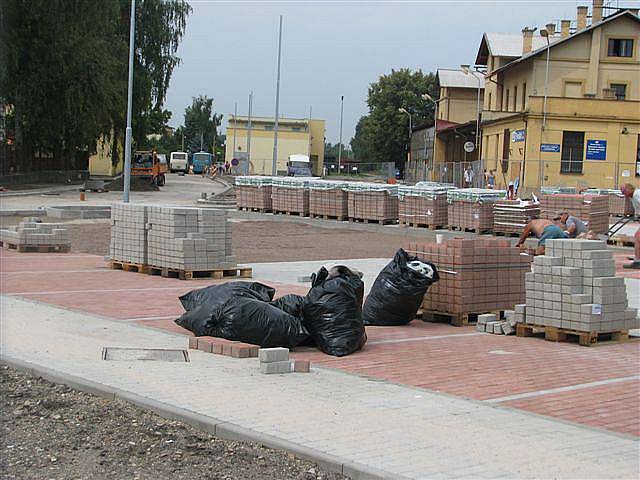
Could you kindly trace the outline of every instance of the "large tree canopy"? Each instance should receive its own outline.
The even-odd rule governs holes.
[[[409,139],[408,126],[408,115],[398,110],[402,108],[411,113],[413,125],[417,125],[433,119],[434,108],[432,103],[422,98],[425,93],[437,98],[435,75],[431,73],[425,74],[420,70],[413,72],[408,69],[402,69],[380,77],[378,81],[370,85],[368,95],[369,114],[361,118],[356,128],[356,133],[351,143],[356,159],[367,162],[395,162],[400,165],[406,157],[406,148]]]
[[[201,150],[213,152],[214,141],[216,148],[216,158],[220,158],[218,156],[223,139],[218,132],[218,128],[221,124],[222,118],[222,114],[215,114],[213,107],[214,100],[206,96],[199,96],[194,98],[191,106],[186,107],[184,117],[184,124],[185,146],[190,152],[197,152]]]
[[[121,132],[125,124],[130,6],[130,0],[4,0],[2,4],[2,44],[6,50],[5,64],[0,70],[0,91],[4,98],[0,99],[13,107],[18,158],[28,161],[36,149],[70,161],[77,151],[92,151],[99,136]],[[171,74],[180,60],[176,55],[178,44],[183,35],[190,6],[182,0],[138,0],[136,11],[136,51],[134,73],[134,107],[133,122],[135,139],[141,140],[150,132],[158,132],[171,114],[162,109]]]

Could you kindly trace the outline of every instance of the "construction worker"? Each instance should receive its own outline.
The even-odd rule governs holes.
[[[555,221],[559,221],[564,227],[565,234],[567,238],[589,239],[593,239],[597,238],[595,234],[589,230],[586,224],[579,218],[568,214],[568,212],[564,211],[558,213],[554,219]]]
[[[535,219],[530,221],[525,227],[522,234],[517,243],[516,246],[521,247],[530,234],[532,233],[539,239],[537,249],[536,247],[535,255],[544,255],[545,251],[545,241],[551,239],[564,239],[566,238],[562,229],[552,221],[547,219]]]
[[[634,215],[636,218],[640,217],[640,189],[635,187],[631,184],[627,183],[622,187],[621,191],[625,197],[630,199],[634,210]],[[631,263],[623,265],[624,268],[631,269],[640,269],[640,228],[637,228],[634,234],[634,256]]]

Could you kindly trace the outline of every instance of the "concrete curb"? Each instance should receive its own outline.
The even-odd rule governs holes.
[[[198,429],[227,440],[257,443],[273,449],[285,450],[301,458],[315,463],[322,468],[329,471],[344,474],[355,480],[408,480],[408,478],[373,468],[285,440],[195,412],[180,408],[126,391],[73,375],[61,372],[39,365],[21,360],[5,355],[0,355],[0,362],[24,372],[41,377],[49,381],[66,385],[77,390],[96,395],[109,400],[120,399],[169,419],[180,421]]]
[[[47,214],[46,210],[43,206],[43,208],[29,209],[0,209],[0,217],[3,216],[43,216]]]

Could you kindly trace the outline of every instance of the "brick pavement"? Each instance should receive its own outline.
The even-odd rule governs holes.
[[[555,344],[535,338],[520,338],[479,334],[471,327],[457,328],[444,324],[415,321],[405,327],[367,327],[369,341],[362,352],[343,358],[330,357],[311,349],[301,349],[293,357],[309,359],[315,364],[374,378],[478,400],[486,401],[516,394],[543,392],[550,389],[575,386],[638,375],[639,342],[586,348],[571,344]],[[172,321],[182,312],[177,296],[190,290],[218,282],[209,280],[183,281],[108,269],[102,258],[89,255],[39,255],[0,251],[0,292],[109,318],[188,335]],[[531,411],[560,419],[636,436],[640,435],[640,413],[638,409],[637,385],[633,382],[608,384],[593,389],[589,407],[566,410],[567,400],[575,395],[579,401],[582,394],[569,392],[551,394],[504,403],[511,407]],[[279,284],[264,277],[264,282],[277,287],[278,294],[306,292],[308,286]],[[618,417],[600,415],[603,408],[615,408]],[[38,273],[41,268],[46,274]]]

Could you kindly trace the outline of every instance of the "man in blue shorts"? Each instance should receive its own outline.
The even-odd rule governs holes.
[[[544,255],[545,251],[545,241],[551,239],[565,239],[565,237],[562,228],[555,224],[553,221],[545,219],[534,219],[529,222],[524,229],[522,234],[516,246],[521,246],[530,234],[534,234],[539,239],[535,254],[538,255]]]

